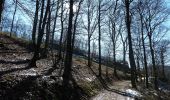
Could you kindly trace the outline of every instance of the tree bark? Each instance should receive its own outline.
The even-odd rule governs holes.
[[[99,68],[98,69],[99,73],[99,77],[101,77],[102,70],[101,69],[101,24],[100,26],[101,18],[101,0],[98,0],[99,3],[98,8],[98,12],[99,10],[98,15],[98,28],[99,34],[98,32],[99,36],[98,41],[99,45],[98,43],[99,47]]]
[[[142,18],[143,20],[142,15],[140,19],[141,19],[141,26],[142,40],[142,44],[143,50],[144,60],[145,74],[145,78],[146,76],[145,81],[146,79],[145,83],[147,89],[149,87],[148,80],[148,73],[147,60],[146,56],[145,43],[144,39],[143,26],[143,22]]]
[[[77,29],[77,22],[80,10],[82,2],[84,1],[82,0],[80,2],[79,0],[78,9],[76,13],[76,16],[74,22],[73,34],[72,39],[72,50],[74,50],[75,40],[76,33]]]
[[[11,25],[10,34],[10,38],[12,36],[13,28],[15,17],[15,16],[17,9],[17,0],[15,2],[15,7],[13,16]]]
[[[35,10],[34,20],[32,32],[32,38],[33,50],[36,46],[36,42],[35,44],[36,38],[36,33],[38,20],[38,16],[39,4],[39,0],[36,0],[36,12]]]
[[[129,12],[130,14],[129,6],[130,8],[130,4],[129,0],[125,0],[126,14],[126,23],[128,36],[129,48],[129,57],[131,69],[131,83],[133,88],[136,88],[136,78],[135,80],[136,76],[135,78],[136,73],[135,66],[136,68],[134,57],[132,45],[131,30],[131,24],[130,26],[131,22],[130,20],[130,16]]]
[[[51,12],[49,8],[48,19],[46,27],[46,38],[45,42],[44,55],[43,53],[44,56],[42,57],[47,57],[49,50],[48,51],[50,38],[51,28]]]
[[[71,72],[72,62],[72,52],[73,54],[72,48],[72,44],[71,46],[72,40],[72,25],[73,15],[74,17],[73,12],[73,2],[75,1],[71,0],[70,1],[70,5],[69,10],[70,8],[69,15],[69,22],[68,26],[67,39],[66,56],[65,54],[64,68],[63,77],[63,82],[62,83],[63,87],[68,87],[71,76]]]
[[[0,5],[0,22],[1,24],[2,14],[4,7],[5,0],[1,0]]]
[[[63,39],[64,25],[63,15],[64,9],[63,11],[64,7],[63,9],[64,1],[65,0],[61,0],[61,15],[60,19],[61,23],[61,32],[59,44],[59,61],[62,57],[62,53],[63,47],[62,43]]]
[[[37,43],[34,53],[34,55],[31,61],[29,66],[32,67],[36,67],[36,62],[39,57],[40,48],[42,41],[42,40],[44,33],[45,26],[46,24],[47,16],[50,10],[50,0],[47,1],[47,5],[46,10],[43,18],[44,3],[46,1],[42,0],[41,16],[40,18],[44,20],[40,20],[40,23],[43,23],[41,24],[43,25],[40,24],[39,29],[39,31]]]
[[[52,46],[51,45],[52,53],[53,54],[54,40],[55,31],[57,19],[58,18],[59,4],[59,0],[57,2],[57,9],[55,13],[54,23],[53,24],[52,35],[51,44]],[[56,61],[55,60],[55,62],[56,62]]]
[[[161,51],[161,56],[160,54],[161,58],[162,72],[162,78],[165,79],[166,79],[165,71],[164,58],[164,54],[162,50]]]
[[[149,40],[149,44],[151,53],[152,63],[153,72],[154,78],[154,86],[155,90],[158,90],[158,86],[157,77],[157,73],[158,75],[155,63],[155,59],[154,52],[152,45],[152,42],[151,35],[152,34],[148,35]]]

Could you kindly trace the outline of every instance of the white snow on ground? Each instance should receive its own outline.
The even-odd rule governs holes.
[[[134,98],[126,96],[121,95],[110,91],[105,91],[107,90],[104,91],[92,98],[89,100],[136,100]]]
[[[126,92],[127,93],[134,96],[141,97],[142,95],[137,91],[131,89],[127,89]]]
[[[97,77],[93,76],[92,77],[88,77],[84,78],[88,81],[91,82]]]
[[[26,71],[22,71],[20,74],[19,72],[19,75],[28,76],[34,76],[38,75],[37,71],[33,68],[30,69]]]

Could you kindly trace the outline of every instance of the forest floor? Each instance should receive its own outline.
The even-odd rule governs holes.
[[[33,52],[30,52],[26,47],[27,45],[17,39],[14,39],[0,33],[0,100],[59,100],[58,97],[62,95],[61,88],[60,88],[62,80],[63,64],[61,61],[55,68],[53,65],[53,60],[51,56],[45,59],[41,59],[37,61],[37,68],[33,68],[28,66],[29,62],[33,55]],[[103,77],[102,79],[98,78],[95,73],[97,73],[97,64],[94,62],[92,68],[88,68],[86,60],[77,56],[73,58],[73,62],[72,73],[75,80],[78,86],[80,87],[77,94],[74,94],[77,99],[71,99],[74,100],[103,100],[129,100],[144,99],[143,96],[151,97],[147,94],[143,94],[145,91],[141,93],[131,88],[129,80],[118,80],[113,77],[113,69],[109,67],[109,79],[105,79],[105,72],[106,66],[102,65]],[[119,75],[123,75],[120,77],[126,77],[126,74],[118,70]],[[164,96],[162,100],[168,100],[168,95],[164,93]],[[154,94],[160,96],[154,92],[152,98],[154,98]],[[160,99],[151,99],[154,100],[158,100]],[[78,97],[79,94],[82,97]],[[150,100],[149,98],[145,100]],[[108,80],[107,82],[104,80]]]

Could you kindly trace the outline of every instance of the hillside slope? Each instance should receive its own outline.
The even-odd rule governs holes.
[[[28,66],[29,62],[33,55],[33,52],[30,51],[28,47],[28,43],[23,41],[19,39],[11,38],[5,34],[0,33],[0,100],[31,100],[35,99],[42,100],[61,100],[60,98],[65,91],[62,91],[62,85],[61,87],[62,80],[63,62],[59,62],[55,68],[53,65],[53,60],[51,56],[45,59],[41,59],[37,61],[37,68],[33,68],[30,66]],[[105,71],[107,66],[102,65],[102,74],[103,78],[99,78],[95,75],[98,73],[98,64],[94,62],[93,63],[91,68],[87,67],[87,60],[75,55],[73,59],[73,63],[72,72],[73,76],[72,83],[77,88],[71,88],[68,90],[71,95],[70,100],[90,100],[88,99],[95,100],[118,100],[121,98],[122,100],[127,99],[133,100],[136,98],[141,99],[144,95],[131,88],[130,81],[126,80],[118,80],[113,76],[113,69],[109,67],[109,78],[106,78]],[[121,79],[129,78],[129,75],[121,71],[117,71]]]

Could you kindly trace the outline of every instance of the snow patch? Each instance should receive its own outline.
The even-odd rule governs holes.
[[[97,77],[93,76],[92,77],[88,77],[84,78],[88,81],[91,82]]]
[[[139,92],[131,89],[127,89],[126,92],[131,95],[139,97],[143,96],[139,93]]]
[[[18,75],[29,76],[37,76],[38,74],[34,68],[30,69],[28,71],[24,71]]]

